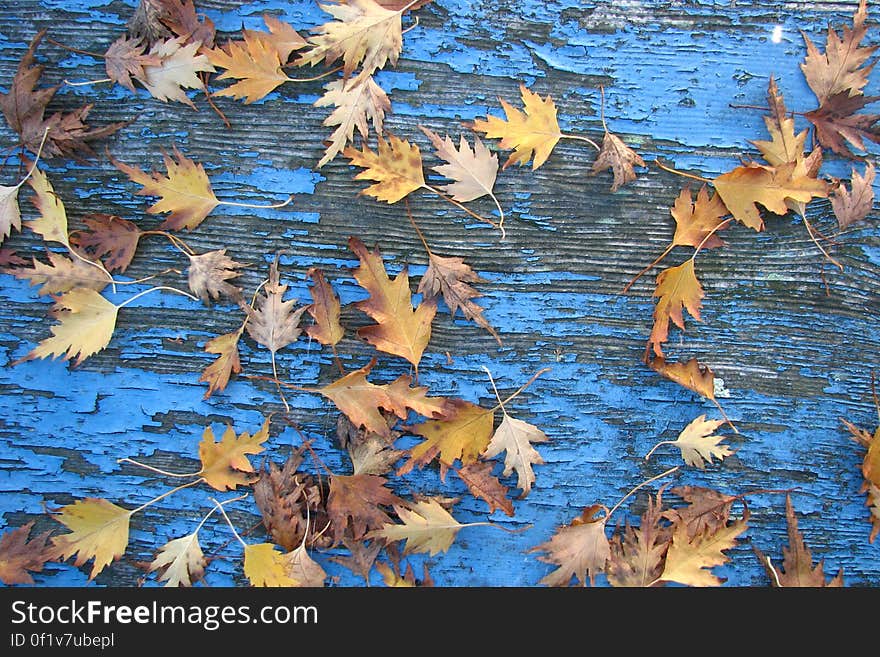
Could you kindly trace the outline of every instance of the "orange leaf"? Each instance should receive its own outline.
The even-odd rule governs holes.
[[[143,232],[132,222],[114,215],[100,214],[101,213],[82,218],[88,229],[71,234],[71,240],[76,246],[89,252],[95,259],[105,257],[104,262],[107,271],[117,270],[123,273],[131,262],[134,256]]]
[[[33,584],[34,581],[28,571],[35,572],[42,571],[44,563],[52,558],[47,541],[51,532],[46,531],[27,540],[35,521],[31,521],[26,524],[13,530],[5,532],[0,539],[0,582],[6,585],[19,584]]]
[[[873,209],[875,195],[873,187],[876,171],[873,163],[867,162],[865,170],[865,176],[861,176],[856,170],[852,168],[851,189],[847,190],[843,184],[837,187],[831,198],[831,205],[839,224],[840,230],[844,230],[851,225],[864,220]]]
[[[752,164],[738,167],[731,171],[716,178],[713,183],[719,196],[736,220],[758,232],[764,230],[764,223],[757,204],[778,215],[785,215],[789,209],[786,200],[808,202],[814,197],[828,197],[829,187],[826,182],[808,176],[803,161],[786,164],[775,168]]]
[[[351,164],[366,168],[355,176],[356,180],[373,180],[378,182],[360,192],[391,204],[400,200],[410,193],[425,186],[421,155],[418,147],[389,133],[387,143],[381,136],[377,137],[378,151],[373,153],[365,143],[361,152],[351,146],[345,148],[343,155],[351,160]]]
[[[173,152],[176,162],[163,152],[163,159],[167,172],[167,176],[155,171],[148,174],[139,168],[126,165],[110,156],[110,161],[134,182],[144,186],[136,194],[143,196],[159,196],[160,199],[146,210],[151,214],[170,213],[161,226],[162,229],[175,230],[185,228],[192,230],[196,228],[219,203],[212,190],[211,185],[203,166],[187,158],[174,145]]]
[[[689,539],[687,528],[682,525],[676,526],[670,546],[667,552],[664,569],[659,579],[668,582],[675,582],[689,586],[703,587],[708,586],[720,586],[726,580],[717,576],[711,571],[713,567],[725,564],[731,559],[724,552],[736,546],[736,538],[748,528],[747,515],[742,519],[711,533],[703,533]]]
[[[499,510],[512,517],[514,513],[513,501],[507,497],[508,488],[501,483],[498,478],[492,475],[493,464],[488,462],[475,462],[454,470],[475,497],[482,499],[489,505],[489,513]]]
[[[704,296],[704,291],[695,275],[693,259],[689,259],[680,265],[663,270],[657,276],[654,296],[659,298],[654,311],[654,323],[649,340],[657,356],[663,356],[661,344],[668,340],[669,319],[680,328],[685,329],[682,311],[686,308],[695,319],[700,320],[701,300]]]
[[[246,486],[254,483],[254,469],[247,457],[248,454],[260,454],[263,450],[262,443],[269,439],[269,419],[267,418],[259,431],[250,436],[246,431],[237,437],[231,426],[227,426],[220,442],[216,442],[210,425],[205,428],[199,447],[199,455],[202,467],[198,474],[211,486],[219,491],[233,490],[239,485]]]
[[[242,369],[239,355],[238,344],[242,334],[241,328],[237,331],[218,336],[206,342],[204,349],[207,353],[217,354],[218,356],[213,362],[204,369],[199,381],[208,383],[208,389],[202,399],[208,399],[215,392],[224,390],[228,383],[230,376],[234,373],[240,373]]]
[[[378,323],[358,330],[357,334],[381,351],[403,357],[417,367],[431,336],[431,323],[436,313],[436,299],[423,300],[416,309],[412,307],[408,273],[406,267],[391,281],[388,276],[378,248],[370,252],[359,238],[351,237],[348,246],[359,257],[360,265],[354,272],[354,276],[360,285],[370,293],[370,298],[356,303],[355,307],[373,318]]]
[[[673,240],[673,246],[690,246],[696,248],[708,249],[720,247],[725,244],[714,232],[723,221],[723,217],[728,214],[728,210],[717,194],[713,194],[710,200],[706,185],[703,185],[697,194],[696,200],[692,201],[690,189],[682,189],[671,210],[671,214],[677,224]]]
[[[380,507],[403,504],[403,501],[386,488],[387,480],[381,476],[365,474],[347,476],[335,475],[331,476],[329,497],[327,503],[327,511],[332,523],[332,531],[336,542],[341,541],[343,533],[349,527],[354,540],[361,539],[370,529],[380,529],[386,522],[390,522],[390,516]]]
[[[247,105],[263,98],[282,84],[290,80],[282,68],[287,58],[282,60],[280,52],[270,40],[255,35],[262,33],[244,30],[244,41],[230,41],[224,46],[208,50],[206,54],[211,64],[223,70],[217,80],[235,79],[239,81],[213,94],[217,96],[228,96],[237,99],[244,98]]]
[[[783,97],[774,79],[771,75],[768,87],[768,102],[770,110],[770,116],[764,116],[765,124],[771,137],[771,141],[764,140],[751,142],[760,150],[765,160],[772,166],[780,166],[796,161],[804,157],[804,145],[808,131],[806,129],[795,135],[794,130],[795,121],[789,114],[784,103]]]
[[[328,398],[347,416],[356,427],[363,426],[368,430],[387,439],[392,435],[389,426],[379,409],[391,411],[401,419],[406,419],[409,408],[429,418],[440,418],[448,413],[447,399],[439,397],[427,397],[427,387],[411,387],[412,378],[408,375],[403,375],[390,384],[378,385],[369,382],[365,378],[375,363],[375,358],[369,364],[316,391]]]
[[[312,298],[312,304],[307,307],[306,311],[315,320],[314,324],[304,328],[307,335],[322,344],[334,346],[340,341],[344,334],[344,330],[340,323],[340,314],[341,308],[339,299],[325,278],[322,270],[313,267],[308,270],[306,275],[314,281],[314,285],[308,289]]]
[[[685,363],[677,362],[668,362],[661,356],[657,356],[647,364],[659,374],[708,399],[715,401],[714,374],[710,368],[700,363],[694,357]]]
[[[502,167],[505,168],[514,163],[522,165],[532,159],[532,170],[537,169],[547,160],[556,144],[562,136],[557,119],[557,111],[554,103],[549,94],[544,100],[521,83],[520,90],[525,112],[518,110],[502,99],[499,99],[506,115],[506,120],[493,116],[488,116],[486,120],[476,119],[471,127],[491,138],[502,138],[499,144],[501,148],[514,150]]]

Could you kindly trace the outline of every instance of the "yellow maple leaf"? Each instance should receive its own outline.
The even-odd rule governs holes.
[[[248,454],[254,455],[263,452],[262,444],[269,438],[269,418],[266,418],[260,430],[251,436],[246,431],[238,437],[231,426],[227,426],[220,442],[216,442],[210,426],[205,428],[199,447],[199,455],[202,467],[198,474],[211,486],[218,490],[233,490],[239,485],[245,486],[253,483],[253,475],[254,469],[247,457]]]
[[[699,587],[720,586],[725,580],[712,573],[711,568],[729,562],[729,557],[723,552],[736,546],[736,538],[747,529],[747,515],[743,518],[713,532],[708,530],[689,541],[687,523],[677,523],[667,554],[663,572],[660,577],[659,581],[675,582],[686,585]]]
[[[437,457],[443,466],[451,466],[456,459],[460,459],[463,465],[476,462],[479,455],[484,452],[491,439],[494,421],[494,412],[460,399],[451,399],[448,403],[449,412],[447,418],[430,420],[410,427],[411,431],[427,439],[410,449],[408,461],[398,470],[398,475],[408,472],[416,465],[422,467]]]
[[[563,135],[558,124],[555,104],[549,95],[544,99],[532,92],[524,85],[519,85],[525,112],[518,110],[504,100],[499,99],[506,115],[506,120],[493,116],[488,116],[486,120],[478,119],[473,122],[472,128],[491,138],[501,138],[500,148],[515,149],[502,167],[505,168],[514,163],[521,165],[526,164],[531,158],[533,170],[539,168],[548,158],[556,144]]]
[[[402,27],[401,20],[402,10],[394,11],[386,9],[372,0],[350,0],[347,4],[334,5],[322,3],[321,8],[336,19],[318,27],[315,34],[307,38],[311,48],[301,55],[297,63],[315,65],[323,61],[329,64],[342,57],[344,77],[348,78],[360,64],[361,68],[360,76],[370,75],[387,63],[396,64],[402,47]]]
[[[359,328],[357,334],[381,351],[403,357],[417,367],[431,337],[431,325],[437,309],[436,299],[424,300],[414,309],[412,305],[412,294],[409,283],[408,271],[405,267],[392,281],[388,276],[379,250],[369,251],[360,239],[352,237],[349,241],[349,247],[359,257],[360,265],[353,273],[360,286],[370,293],[369,298],[356,303],[355,307],[370,316],[377,324]]]
[[[174,145],[173,152],[176,161],[163,152],[163,159],[167,174],[154,171],[149,174],[137,167],[132,167],[111,157],[110,161],[133,181],[143,186],[136,194],[143,196],[157,196],[161,198],[146,210],[151,214],[170,213],[160,227],[168,230],[195,229],[220,202],[214,194],[208,177],[202,165],[186,157]]]
[[[276,550],[276,546],[270,543],[248,544],[244,549],[244,572],[253,587],[294,587],[299,585],[298,581],[291,576],[291,565],[285,557],[286,555]]]
[[[652,296],[660,297],[654,309],[654,322],[649,341],[657,356],[663,356],[661,344],[668,340],[669,319],[681,329],[685,328],[682,310],[686,308],[695,319],[700,320],[701,300],[705,294],[695,274],[694,261],[692,257],[680,265],[663,270],[657,277],[655,291]]]
[[[43,340],[27,355],[13,364],[37,358],[57,357],[63,354],[66,361],[76,356],[75,366],[80,364],[84,359],[104,349],[112,337],[117,317],[118,307],[105,299],[93,290],[85,288],[75,288],[57,298],[53,311],[60,323],[51,327],[52,336]]]
[[[204,349],[207,353],[217,354],[217,358],[203,370],[199,381],[208,383],[208,389],[205,393],[204,399],[208,399],[214,392],[224,390],[227,385],[232,374],[241,372],[241,366],[238,345],[243,330],[240,330],[218,336],[206,342]]]
[[[81,566],[90,559],[95,559],[89,577],[90,581],[114,560],[120,558],[127,546],[129,538],[129,523],[132,512],[100,498],[87,498],[63,507],[54,518],[70,529],[70,533],[59,535],[52,538],[54,548],[59,558],[64,559],[77,555],[74,565]]]
[[[365,143],[360,151],[351,146],[345,148],[343,155],[351,160],[351,164],[366,168],[355,176],[356,180],[373,180],[377,182],[360,192],[391,204],[400,200],[410,193],[426,186],[422,166],[420,150],[416,144],[412,144],[389,133],[387,142],[382,136],[377,137],[378,149],[373,153]]]

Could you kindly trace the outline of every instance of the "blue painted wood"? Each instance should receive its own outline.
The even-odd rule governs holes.
[[[534,586],[552,569],[529,552],[592,503],[612,506],[635,485],[680,462],[670,450],[642,458],[657,440],[672,439],[696,415],[718,416],[714,405],[648,371],[640,360],[651,324],[653,275],[645,278],[626,296],[619,293],[629,278],[663,249],[673,233],[669,209],[683,181],[652,166],[613,195],[608,174],[586,177],[593,155],[573,143],[560,143],[544,168],[507,168],[495,188],[509,216],[507,239],[426,195],[414,195],[412,209],[437,253],[464,256],[484,278],[482,304],[505,345],[471,324],[439,312],[419,380],[433,392],[491,406],[494,398],[483,367],[490,369],[503,392],[514,390],[540,368],[552,368],[509,406],[510,414],[534,423],[549,435],[534,490],[511,519],[496,511],[491,520],[518,533],[483,527],[465,528],[447,554],[409,557],[418,573],[424,561],[440,586]],[[807,111],[816,105],[798,67],[805,53],[800,31],[823,44],[828,23],[848,23],[856,3],[491,1],[434,0],[406,34],[400,63],[376,76],[394,102],[387,129],[421,144],[427,166],[435,164],[417,123],[457,135],[463,122],[500,111],[497,95],[516,104],[520,82],[557,101],[562,129],[600,138],[598,86],[606,86],[608,125],[644,156],[711,177],[730,169],[765,135],[761,112],[729,108],[729,104],[764,104],[768,75],[775,75],[791,110]],[[860,487],[861,451],[841,427],[840,416],[872,431],[877,422],[868,380],[880,352],[880,231],[873,221],[842,236],[834,252],[846,271],[827,265],[795,218],[768,218],[768,231],[728,230],[728,247],[699,257],[697,268],[707,292],[703,320],[671,334],[671,357],[700,357],[722,379],[720,401],[743,433],[728,438],[737,454],[704,471],[682,468],[669,482],[712,487],[730,494],[790,488],[806,541],[831,574],[842,568],[848,585],[880,585],[880,565]],[[92,495],[132,508],[169,489],[169,480],[117,462],[122,456],[150,461],[176,471],[198,470],[197,445],[205,426],[255,432],[266,414],[284,410],[273,386],[240,377],[207,401],[198,375],[207,362],[204,341],[238,326],[238,309],[223,304],[208,308],[175,295],[152,294],[123,309],[110,347],[75,369],[55,360],[9,365],[48,335],[47,300],[24,282],[2,276],[0,317],[0,528],[16,527],[33,518],[49,529],[44,510]],[[253,264],[239,281],[254,290],[278,250],[291,296],[307,299],[306,269],[320,265],[347,304],[366,296],[349,274],[356,262],[345,246],[349,234],[380,245],[391,271],[408,264],[413,278],[424,272],[425,258],[401,208],[356,195],[364,186],[341,157],[318,171],[325,112],[311,104],[322,94],[319,82],[284,86],[253,106],[218,98],[233,127],[227,130],[198,94],[196,111],[111,86],[63,87],[57,103],[67,108],[94,101],[93,124],[138,117],[105,144],[116,157],[148,169],[174,144],[206,167],[219,198],[268,204],[295,194],[293,205],[279,210],[218,209],[186,240],[199,251],[226,247],[235,259]],[[133,0],[26,0],[0,9],[0,86],[5,92],[30,37],[44,26],[57,41],[98,53],[124,31]],[[161,543],[193,530],[216,492],[196,487],[180,492],[135,516],[127,554],[89,584],[86,570],[54,563],[35,576],[38,586],[134,585],[143,575],[136,562],[149,560]],[[111,212],[153,227],[137,188],[103,158],[86,165],[56,160],[45,165],[75,224],[89,212]],[[731,586],[768,585],[751,544],[778,560],[785,541],[784,496],[776,491],[748,495],[751,517],[746,539],[715,572]],[[261,30],[263,12],[274,13],[303,32],[329,19],[313,1],[197,2],[225,39],[244,27]],[[316,395],[288,393],[293,419],[331,471],[344,471],[347,463],[334,443],[335,409]],[[485,504],[469,496],[459,482],[430,468],[391,480],[396,491],[462,497],[453,514],[461,523],[486,520]],[[336,375],[329,351],[301,340],[277,354],[282,377],[302,385],[324,385]],[[239,551],[224,523],[212,519],[200,533],[206,554],[218,554],[204,581],[210,585],[243,584]],[[102,61],[45,44],[37,51],[46,83],[103,78]],[[167,242],[149,239],[130,270],[131,279],[184,264]],[[296,429],[276,422],[266,454],[278,463],[302,439]],[[245,374],[271,374],[268,353],[247,340],[241,350]],[[365,581],[329,559],[340,550],[314,555],[340,586],[363,586]],[[349,333],[339,348],[347,367],[360,367],[373,354]],[[374,378],[383,383],[409,370],[398,358],[382,356]],[[258,521],[250,498],[231,507],[240,529]],[[816,201],[809,216],[826,230],[834,226],[828,202]],[[644,500],[637,494],[611,520],[636,522]],[[40,242],[26,232],[7,241],[22,253],[40,253]],[[849,164],[829,157],[826,172],[849,176]],[[147,287],[135,284],[107,297],[118,302]],[[343,321],[352,328],[365,324],[364,316],[348,308]],[[2,145],[14,145],[16,137],[3,126]],[[490,215],[492,205],[479,200],[472,207]],[[866,92],[880,91],[876,74]]]

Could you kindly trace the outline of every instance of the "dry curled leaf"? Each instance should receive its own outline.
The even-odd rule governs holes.
[[[98,213],[83,218],[83,223],[87,226],[86,230],[70,233],[70,240],[73,245],[87,253],[95,259],[102,258],[105,268],[109,271],[117,270],[121,272],[125,271],[133,259],[143,232],[132,222],[114,215],[102,214]]]
[[[499,509],[509,516],[514,516],[513,501],[507,497],[508,488],[501,483],[498,478],[492,475],[493,464],[488,462],[475,462],[453,470],[467,486],[472,495],[477,498],[482,499],[489,505],[489,514]]]
[[[69,247],[68,221],[65,206],[46,175],[38,169],[34,168],[28,182],[35,194],[30,200],[41,215],[35,219],[25,223],[28,228],[42,237],[44,241],[53,241]]]
[[[308,289],[313,302],[305,310],[313,319],[315,323],[303,329],[309,337],[324,345],[334,346],[344,337],[344,330],[340,322],[341,305],[339,299],[326,279],[322,270],[312,267],[305,274],[315,283]]]
[[[369,530],[381,528],[390,518],[383,506],[387,507],[403,504],[402,500],[386,487],[387,481],[384,477],[366,474],[359,474],[350,476],[332,475],[330,482],[330,490],[327,506],[327,512],[331,522],[332,532],[335,542],[341,542],[344,532],[349,528],[351,539],[358,540],[363,538]]]
[[[808,131],[806,129],[796,134],[794,130],[795,122],[789,113],[785,105],[783,95],[779,90],[774,77],[770,76],[767,96],[770,114],[764,116],[764,122],[771,137],[771,141],[763,140],[758,140],[750,142],[757,147],[766,161],[772,166],[778,166],[795,162],[804,157],[804,146]]]
[[[110,282],[104,272],[97,268],[78,259],[71,259],[64,255],[53,252],[47,252],[49,265],[32,258],[32,264],[31,268],[21,267],[6,270],[18,279],[28,279],[31,285],[43,285],[38,292],[39,295],[54,295],[64,293],[78,287],[90,289],[100,293]]]
[[[711,569],[731,561],[724,551],[731,549],[737,545],[737,539],[748,527],[748,510],[741,519],[737,520],[714,531],[708,531],[691,536],[686,525],[680,524],[675,527],[672,539],[667,552],[663,571],[658,580],[697,587],[720,586],[727,580],[714,574]]]
[[[727,208],[715,192],[710,198],[705,183],[698,192],[696,199],[692,198],[691,191],[687,188],[682,189],[671,210],[671,214],[676,223],[676,227],[672,242],[673,246],[690,246],[694,248],[708,249],[721,247],[725,244],[718,236],[716,232],[722,224],[724,216],[728,214]]]
[[[611,169],[613,174],[613,181],[610,192],[618,191],[619,187],[636,179],[637,175],[634,166],[645,167],[645,162],[633,149],[628,146],[616,135],[606,130],[600,150],[592,167],[592,173],[598,173],[607,169]]]
[[[466,526],[484,525],[489,523],[477,523],[461,524],[435,499],[430,498],[414,502],[409,506],[395,505],[395,511],[403,524],[386,523],[381,529],[372,530],[366,538],[380,538],[387,542],[406,540],[403,554],[423,552],[433,556],[440,552],[446,552],[451,546],[460,530]]]
[[[610,541],[610,552],[606,573],[609,583],[615,587],[648,587],[658,579],[663,569],[663,563],[671,538],[668,526],[661,524],[662,489],[653,500],[648,496],[647,507],[641,517],[637,528],[631,526],[628,520],[622,532],[613,534]]]
[[[657,356],[647,363],[654,371],[686,388],[695,392],[710,400],[715,401],[714,374],[710,368],[693,358],[684,363],[678,362],[668,362],[662,357]]]
[[[104,53],[105,67],[109,79],[135,93],[133,78],[143,83],[146,78],[145,66],[151,66],[156,67],[161,65],[161,58],[154,54],[146,54],[148,45],[142,37],[133,38],[123,35],[113,42]]]
[[[661,344],[668,340],[669,324],[670,320],[681,329],[685,329],[683,310],[686,309],[696,320],[701,320],[700,313],[704,291],[695,274],[694,261],[692,257],[680,265],[663,270],[656,277],[656,288],[652,296],[659,297],[654,310],[654,322],[648,343],[653,346],[654,353],[659,357],[663,356]]]
[[[206,342],[204,349],[207,353],[216,354],[217,358],[203,370],[198,382],[207,382],[209,387],[202,399],[208,399],[214,393],[225,389],[232,374],[238,374],[242,371],[238,346],[243,330],[241,330],[218,336]]]
[[[264,294],[259,296],[255,308],[246,307],[249,320],[246,326],[248,334],[258,343],[268,348],[273,355],[282,348],[296,341],[302,332],[299,323],[306,306],[294,309],[297,299],[283,300],[284,295],[287,291],[289,285],[280,283],[280,275],[278,266],[279,256],[277,254],[270,268],[268,281],[263,287]]]

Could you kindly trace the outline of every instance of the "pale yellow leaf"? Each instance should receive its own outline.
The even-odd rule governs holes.
[[[65,559],[77,555],[74,565],[79,567],[94,557],[92,569],[89,576],[90,581],[114,560],[120,558],[127,546],[129,538],[129,523],[132,512],[100,498],[87,498],[61,508],[55,519],[65,525],[72,532],[52,537],[53,545],[60,559]]]
[[[318,108],[335,104],[335,108],[323,122],[324,126],[337,126],[331,135],[324,155],[318,163],[318,168],[329,162],[353,140],[355,127],[365,141],[369,136],[369,123],[371,123],[377,135],[382,136],[385,113],[391,110],[391,103],[386,93],[374,80],[372,76],[360,77],[348,80],[336,80],[326,85],[324,95],[313,104]]]
[[[68,222],[65,208],[63,203],[45,174],[37,168],[33,168],[33,172],[27,183],[32,187],[36,194],[31,200],[34,205],[40,213],[40,217],[25,224],[33,231],[42,236],[44,240],[57,242],[69,247]]]
[[[486,195],[492,195],[499,165],[497,155],[492,154],[477,136],[474,140],[474,148],[472,149],[462,134],[458,149],[448,135],[443,140],[435,133],[423,126],[419,126],[423,133],[430,139],[436,150],[436,154],[448,164],[432,167],[434,171],[456,182],[440,187],[460,202],[468,202]]]
[[[12,229],[21,230],[21,218],[18,197],[19,185],[13,186],[4,186],[0,185],[0,243],[11,234]]]
[[[382,538],[387,542],[406,540],[404,554],[415,552],[426,552],[432,556],[440,552],[446,552],[452,544],[459,530],[467,525],[460,524],[434,499],[418,500],[409,508],[394,505],[396,513],[404,524],[386,524],[380,529],[369,532],[366,538]]]
[[[507,476],[515,470],[518,476],[518,486],[522,491],[520,498],[527,496],[535,480],[535,475],[531,465],[544,463],[542,457],[531,444],[548,441],[547,435],[535,426],[524,421],[512,417],[505,412],[502,421],[493,436],[483,455],[486,458],[491,458],[505,451],[505,456],[503,476]]]
[[[148,571],[152,572],[158,569],[163,569],[158,578],[160,582],[164,581],[166,587],[173,587],[178,586],[189,587],[203,575],[207,563],[198,541],[198,531],[194,533],[169,541],[160,548],[157,555],[150,565]]]
[[[680,523],[676,526],[660,580],[698,587],[719,586],[725,581],[714,574],[712,568],[726,563],[731,559],[723,552],[736,546],[736,538],[747,529],[747,522],[745,518],[719,529],[713,533],[708,531],[698,535],[692,540],[688,541],[688,529],[686,523]]]
[[[198,41],[186,45],[183,36],[156,42],[147,55],[159,58],[160,64],[144,66],[144,77],[141,81],[153,97],[164,102],[170,100],[181,102],[195,109],[193,102],[187,96],[183,89],[193,89],[204,90],[204,85],[197,73],[202,72],[215,72],[215,68],[204,54],[196,54],[201,45]]]

